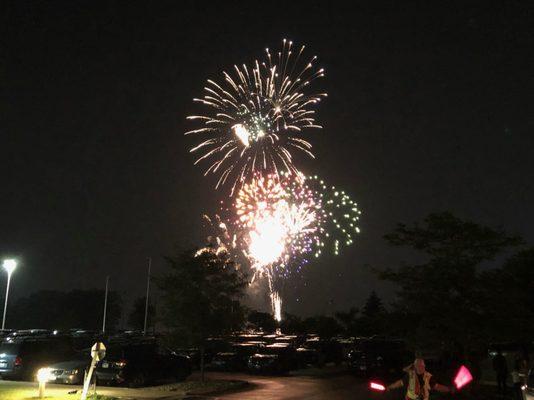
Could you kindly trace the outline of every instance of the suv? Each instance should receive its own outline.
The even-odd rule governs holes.
[[[4,379],[31,380],[34,379],[38,369],[49,365],[49,364],[73,358],[77,355],[74,351],[68,338],[60,337],[53,337],[39,336],[37,337],[29,337],[7,338],[0,345],[0,376]]]
[[[229,351],[217,353],[211,361],[209,369],[223,371],[230,371],[234,372],[246,370],[249,357],[259,351],[264,347],[265,343],[257,341],[256,342],[234,343]]]
[[[382,376],[395,376],[403,371],[402,370],[413,358],[411,354],[406,348],[403,342],[398,340],[392,340],[371,339],[362,341],[348,355],[350,368],[359,375],[370,376],[378,374]]]
[[[110,384],[122,384],[132,387],[140,387],[152,382],[167,379],[183,380],[191,374],[191,366],[188,357],[179,355],[154,342],[140,343],[115,344],[111,343],[108,347],[105,358],[97,364],[96,373],[97,381]]]
[[[298,367],[298,360],[296,351],[289,343],[278,343],[266,346],[258,353],[251,356],[248,361],[248,368],[250,372],[265,374],[285,374]]]

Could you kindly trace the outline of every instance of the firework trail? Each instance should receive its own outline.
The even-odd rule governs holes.
[[[302,152],[313,158],[311,143],[304,138],[306,130],[322,128],[316,123],[314,107],[326,94],[322,93],[309,93],[309,86],[312,81],[324,76],[324,70],[315,68],[316,56],[304,58],[305,45],[295,50],[291,42],[284,39],[281,51],[275,54],[266,49],[265,59],[261,62],[256,60],[252,66],[236,65],[231,73],[223,72],[224,79],[221,84],[209,79],[204,89],[204,96],[193,100],[205,106],[203,114],[189,116],[188,119],[200,124],[185,134],[201,134],[202,141],[189,151],[199,155],[195,164],[205,161],[208,165],[204,175],[212,173],[218,175],[217,188],[227,182],[231,182],[231,193],[255,174],[278,174],[285,171],[297,174],[298,170],[293,163],[293,151]]]

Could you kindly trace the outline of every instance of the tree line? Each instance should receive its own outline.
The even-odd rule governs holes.
[[[102,330],[103,320],[105,291],[97,289],[88,290],[73,290],[69,291],[43,290],[35,292],[25,297],[18,298],[9,305],[6,327],[10,328],[23,329],[38,329],[61,330],[80,329],[98,331]],[[106,319],[106,331],[112,331],[121,327],[121,321],[124,311],[124,305],[122,297],[118,291],[108,291]],[[141,330],[144,326],[145,304],[145,297],[140,297],[135,299],[130,311],[126,316],[126,325],[131,329]],[[154,329],[157,316],[154,304],[149,304],[147,325],[148,329]]]
[[[279,327],[269,314],[246,309],[242,302],[248,279],[226,253],[213,250],[197,253],[195,249],[166,259],[169,268],[167,273],[154,279],[160,291],[157,308],[150,304],[148,326],[153,328],[157,320],[168,331],[173,332],[176,343],[201,346],[207,337],[231,332],[246,326],[260,328],[267,331],[279,328],[286,333],[314,332],[326,337],[340,334],[354,336],[386,335],[404,338],[415,348],[434,348],[453,347],[465,349],[480,349],[492,342],[507,342],[528,343],[534,335],[534,248],[526,246],[522,239],[499,228],[489,227],[459,218],[447,212],[429,214],[424,220],[410,225],[399,224],[383,238],[392,246],[409,248],[417,261],[373,269],[380,279],[394,284],[397,289],[395,299],[391,304],[383,304],[377,293],[371,292],[365,304],[330,316],[321,315],[307,318],[286,314]],[[69,329],[74,328],[101,330],[104,295],[103,290],[74,290],[66,292],[44,290],[34,293],[9,305],[8,326],[27,328]],[[108,299],[107,325],[111,330],[117,327],[122,315],[122,299],[118,292],[110,291]],[[136,299],[126,321],[131,328],[143,329],[145,298]]]

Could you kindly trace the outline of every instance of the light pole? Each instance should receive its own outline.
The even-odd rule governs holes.
[[[107,307],[108,297],[109,277],[108,275],[106,278],[105,292],[104,307],[103,317],[102,332],[103,333],[105,333],[106,325]]]
[[[16,268],[17,264],[16,260],[12,259],[7,259],[3,261],[3,267],[6,271],[8,275],[6,290],[4,309],[2,323],[2,331],[4,330],[5,326],[5,322],[7,309],[8,299],[10,284],[11,276],[13,272]]]
[[[146,335],[147,327],[148,314],[149,300],[150,280],[151,268],[151,257],[148,257],[147,262],[148,260],[148,268],[147,285],[146,296],[145,311],[144,322],[143,335]]]

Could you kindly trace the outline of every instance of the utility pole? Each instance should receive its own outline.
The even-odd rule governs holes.
[[[105,295],[104,308],[103,319],[102,332],[105,333],[106,323],[107,306],[108,296],[109,278],[109,276],[106,277]]]
[[[7,310],[9,292],[10,286],[11,276],[17,265],[17,264],[16,260],[12,259],[8,259],[3,261],[3,267],[6,271],[8,275],[7,282],[4,308],[2,322],[2,331],[4,331],[5,327],[6,316]]]
[[[148,265],[147,283],[146,294],[146,300],[145,309],[144,324],[143,335],[146,335],[147,329],[148,312],[149,302],[150,279],[151,275],[151,257],[147,257]]]

